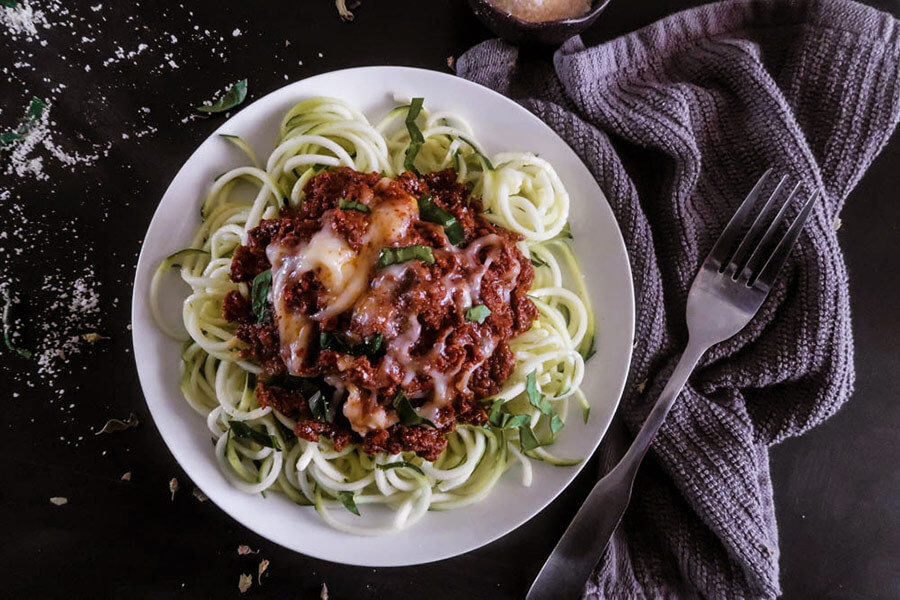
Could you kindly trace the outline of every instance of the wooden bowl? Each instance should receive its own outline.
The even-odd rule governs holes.
[[[514,44],[521,45],[558,45],[573,36],[582,32],[594,23],[611,0],[596,0],[590,10],[583,16],[572,18],[541,22],[530,22],[522,20],[497,8],[488,0],[469,0],[469,4],[477,17],[493,32],[500,37]]]

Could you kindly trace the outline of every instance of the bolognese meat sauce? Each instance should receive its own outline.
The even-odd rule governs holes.
[[[358,441],[367,453],[411,451],[434,461],[446,447],[445,435],[459,423],[480,424],[488,417],[480,401],[498,392],[516,364],[508,340],[528,330],[538,313],[527,294],[534,276],[531,264],[517,248],[518,235],[490,224],[482,215],[479,199],[471,198],[452,170],[417,176],[408,172],[394,179],[344,168],[321,173],[307,183],[304,200],[299,209],[283,209],[279,218],[264,220],[247,234],[247,244],[237,247],[231,265],[231,280],[251,284],[272,275],[268,287],[254,284],[254,291],[264,296],[268,309],[255,315],[249,300],[234,290],[222,305],[225,318],[239,324],[236,335],[244,343],[242,353],[265,369],[256,389],[259,405],[270,406],[296,421],[295,434],[307,440],[332,439],[337,449]]]

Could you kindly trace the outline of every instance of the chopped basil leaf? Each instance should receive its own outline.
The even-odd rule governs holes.
[[[370,208],[366,205],[358,202],[345,200],[346,199],[339,199],[339,208],[342,210],[353,210],[364,213],[369,213],[371,212]]]
[[[553,414],[551,418],[550,425],[551,432],[555,435],[557,433],[564,427],[564,423],[558,414]]]
[[[483,304],[479,304],[466,310],[465,316],[468,321],[475,322],[481,325],[487,317],[491,314],[491,310]]]
[[[18,4],[18,0],[0,0],[0,4],[1,4],[6,7],[11,8],[15,8]]]
[[[423,104],[423,98],[413,98],[410,104],[405,121],[406,126],[410,137],[410,143],[405,153],[404,168],[418,174],[414,161],[421,147],[424,143],[424,138],[420,130],[415,121],[421,111]]]
[[[241,104],[246,99],[247,91],[247,80],[243,79],[235,83],[219,98],[210,105],[203,105],[195,107],[195,110],[206,113],[219,113],[224,112]]]
[[[432,265],[435,261],[431,247],[420,245],[413,245],[404,247],[382,247],[376,267],[381,268],[395,264],[403,263],[412,260],[421,260]]]
[[[315,379],[291,375],[283,374],[272,375],[266,378],[265,383],[267,385],[278,387],[289,390],[300,391],[304,398],[309,398],[321,389],[321,384]]]
[[[532,371],[526,378],[526,391],[530,404],[539,409],[543,414],[548,415],[554,414],[553,407],[546,397],[537,390],[536,381],[536,372]]]
[[[32,97],[28,108],[26,112],[26,118],[18,126],[16,130],[0,134],[0,147],[6,146],[12,142],[22,139],[31,131],[42,117],[47,106],[44,101],[36,97]]]
[[[533,254],[530,258],[530,260],[533,266],[538,267],[546,266],[548,264]]]
[[[513,429],[521,427],[530,424],[530,415],[522,415],[506,415],[510,418],[504,423],[503,428],[506,429]]]
[[[23,139],[24,136],[14,132],[8,132],[0,134],[0,146],[4,146],[15,140]]]
[[[346,335],[335,334],[330,332],[320,332],[320,347],[324,350],[330,350],[354,356],[359,356],[363,355],[373,358],[377,357],[381,349],[384,337],[380,334],[373,335],[358,344]]]
[[[489,413],[488,421],[492,425],[499,428],[503,428],[503,419],[504,415],[500,412],[504,403],[502,399],[497,399],[492,404]]]
[[[590,405],[583,408],[583,420],[586,425],[588,422],[589,417],[591,409]]]
[[[420,474],[424,475],[424,473],[420,467],[412,463],[404,461],[399,461],[383,464],[378,464],[376,465],[378,469],[385,471],[398,468],[408,468],[417,472]]]
[[[242,421],[229,420],[229,428],[236,437],[249,439],[262,446],[269,447],[277,450],[281,450],[280,445],[275,437],[265,432],[254,429]]]
[[[328,422],[329,412],[329,408],[327,400],[320,390],[316,390],[313,394],[306,398],[311,414],[317,421],[324,422]]]
[[[252,312],[259,323],[268,322],[272,317],[268,302],[268,296],[272,281],[272,274],[271,269],[257,275],[252,282],[251,296],[252,304]]]
[[[465,233],[461,225],[453,215],[441,208],[433,202],[430,195],[425,195],[417,199],[420,216],[422,220],[442,225],[449,241],[454,245],[458,245],[465,240]]]
[[[460,136],[459,139],[463,140],[467,144],[468,144],[482,163],[484,168],[487,170],[493,171],[494,167],[491,161],[485,156],[479,152],[476,146],[468,139],[464,137]]]
[[[33,356],[30,351],[20,348],[14,345],[11,338],[11,330],[12,326],[11,317],[11,307],[12,301],[8,290],[4,289],[3,293],[4,307],[2,313],[2,322],[4,342],[8,349],[13,351],[23,358],[29,359]]]
[[[353,493],[348,491],[343,491],[338,494],[339,500],[346,509],[355,515],[360,516],[360,513],[356,504]]]
[[[531,427],[527,425],[519,426],[519,435],[520,447],[523,452],[526,451],[533,450],[541,445],[538,441]]]
[[[393,408],[397,411],[399,420],[401,425],[411,426],[416,425],[428,425],[436,429],[435,424],[429,420],[417,414],[410,403],[408,398],[402,390],[399,390],[393,400]]]

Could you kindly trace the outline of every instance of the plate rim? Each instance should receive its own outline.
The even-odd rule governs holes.
[[[210,494],[209,499],[231,519],[269,541],[297,553],[337,564],[380,568],[410,566],[431,563],[462,555],[488,545],[518,529],[540,514],[569,487],[595,453],[608,432],[612,420],[618,410],[631,367],[635,329],[635,297],[630,258],[620,225],[605,192],[573,147],[542,120],[520,104],[488,87],[452,74],[425,68],[389,65],[371,65],[332,70],[292,81],[270,91],[234,113],[198,144],[173,175],[158,202],[144,233],[134,276],[130,317],[132,325],[137,323],[146,299],[142,280],[152,276],[152,266],[148,267],[147,235],[159,217],[163,200],[182,173],[200,152],[203,145],[226,129],[235,117],[251,109],[273,95],[302,82],[309,84],[317,79],[368,71],[394,71],[415,76],[423,74],[451,79],[457,84],[478,89],[478,93],[494,96],[523,113],[548,135],[558,138],[575,156],[579,163],[603,195],[602,202],[610,212],[615,228],[615,242],[624,257],[623,265],[627,275],[627,306],[628,350],[615,392],[615,400],[608,420],[590,452],[581,463],[575,466],[568,481],[552,493],[527,517],[461,549],[452,549],[422,558],[396,562],[348,560],[338,560],[308,549],[300,550],[272,537],[253,522],[246,521],[237,510],[222,505]],[[132,326],[131,339],[135,364],[142,395],[155,427],[170,453],[194,484],[198,486],[198,467],[182,457],[169,440],[173,433],[163,431],[159,424],[161,406],[149,400],[144,379],[151,376],[142,374],[139,356],[144,354],[137,342],[138,327]],[[149,275],[142,274],[150,269]]]

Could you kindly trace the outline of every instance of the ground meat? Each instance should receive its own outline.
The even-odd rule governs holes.
[[[308,441],[317,442],[321,435],[332,440],[335,451],[341,451],[346,445],[355,441],[355,436],[349,428],[339,426],[310,419],[297,421],[294,427],[294,433],[299,437]]]
[[[307,401],[298,390],[291,390],[272,385],[268,385],[263,382],[258,382],[255,389],[257,400],[261,407],[270,407],[279,412],[292,419],[296,419],[309,416],[309,410]]]
[[[424,245],[433,249],[434,262],[408,261],[395,280],[373,287],[378,270],[373,270],[364,301],[339,314],[320,321],[304,321],[314,328],[301,363],[295,362],[296,376],[327,377],[340,382],[340,389],[359,389],[368,404],[360,414],[395,414],[392,401],[401,390],[415,407],[422,407],[435,395],[433,372],[448,375],[440,404],[436,405],[439,428],[398,425],[355,433],[339,408],[331,424],[310,419],[305,399],[297,391],[278,392],[264,386],[256,388],[260,403],[299,420],[294,433],[305,440],[318,440],[320,435],[334,440],[335,446],[358,442],[366,452],[413,452],[434,461],[446,446],[445,434],[459,423],[478,425],[487,421],[483,400],[497,393],[513,371],[516,359],[509,347],[509,339],[530,329],[538,311],[527,295],[534,277],[533,267],[515,245],[522,237],[493,225],[484,218],[480,204],[450,170],[420,176],[407,172],[393,180],[344,168],[325,171],[312,178],[305,187],[305,199],[299,209],[283,209],[278,219],[264,220],[248,233],[246,244],[236,249],[231,267],[232,280],[248,282],[271,266],[266,255],[267,245],[277,242],[283,247],[299,247],[327,226],[356,253],[367,243],[370,220],[379,203],[427,196],[461,225],[465,240],[454,247],[442,225],[415,219],[394,246]],[[277,326],[248,323],[249,305],[237,292],[231,292],[222,308],[227,319],[241,323],[236,336],[244,343],[243,356],[260,364],[268,374],[285,372]],[[330,297],[315,269],[291,276],[281,291],[284,310],[309,317],[327,307]],[[473,275],[473,260],[478,268],[478,301],[491,311],[482,324],[465,319],[469,296],[458,284]],[[380,352],[370,356],[352,350],[320,349],[320,335],[325,331],[341,337],[351,349],[379,335],[384,339]],[[412,330],[413,344],[402,357],[391,343]],[[340,200],[368,206],[369,212],[340,207]],[[477,254],[465,252],[472,242],[479,243]],[[358,420],[352,425],[361,431]]]
[[[240,351],[244,359],[252,359],[262,366],[265,371],[271,374],[284,372],[285,366],[280,356],[280,342],[277,327],[271,324],[245,323],[239,326],[235,333],[236,337],[245,344],[245,348]]]
[[[249,322],[251,306],[249,301],[245,298],[236,290],[231,290],[225,297],[223,301],[222,313],[224,318],[229,321],[241,323]]]
[[[444,433],[440,430],[424,426],[409,426],[395,425],[386,430],[376,430],[367,434],[363,441],[363,450],[368,453],[386,452],[390,454],[396,454],[402,451],[410,451],[414,452],[426,460],[433,461],[437,459],[446,447],[447,441]]]

